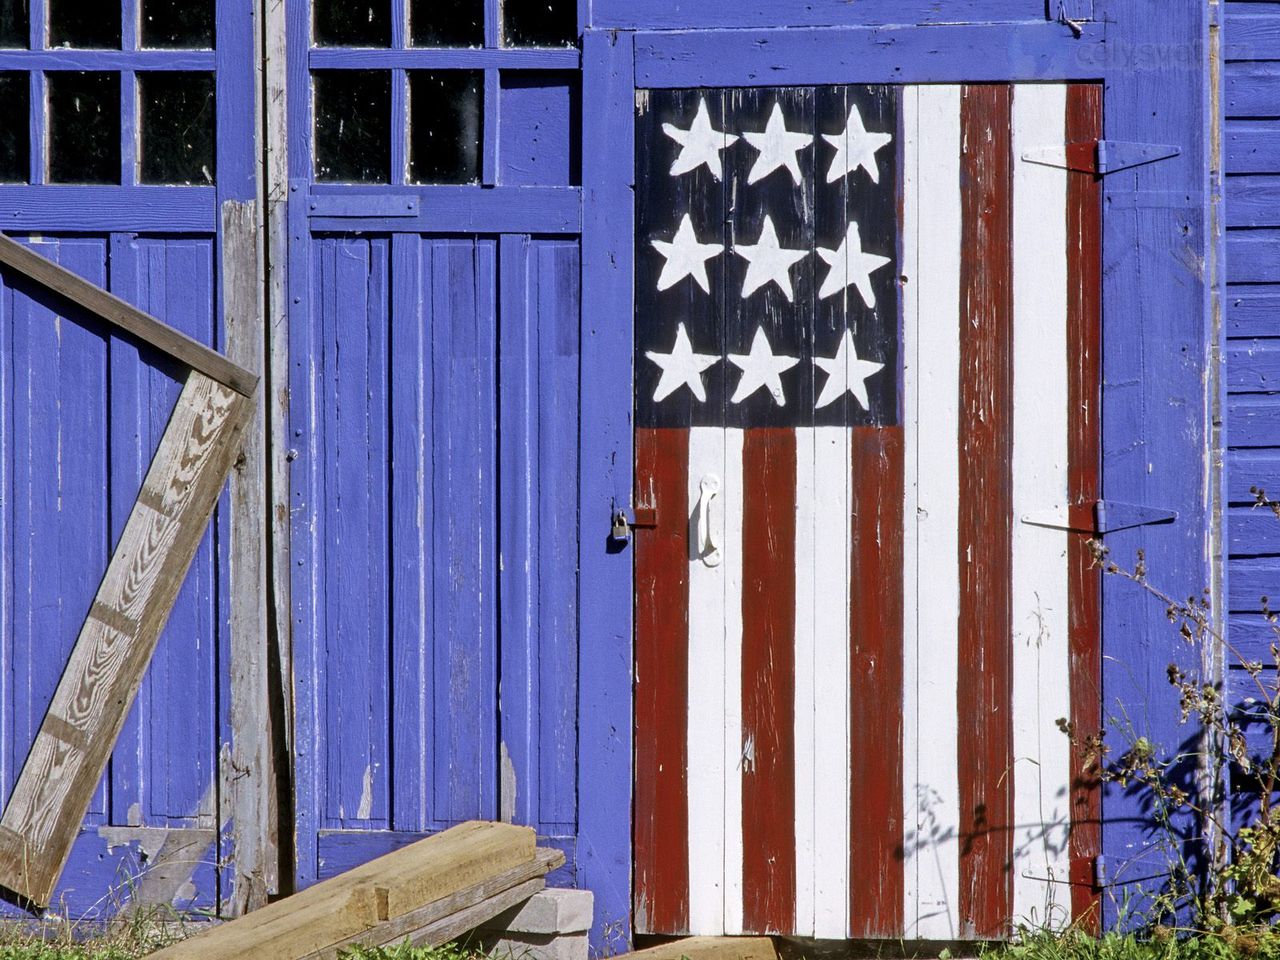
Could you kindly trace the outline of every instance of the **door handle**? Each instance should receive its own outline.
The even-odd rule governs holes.
[[[697,505],[698,514],[697,527],[697,555],[707,567],[716,567],[723,561],[719,545],[715,542],[715,528],[711,521],[711,506],[721,489],[721,479],[714,474],[705,474],[700,481],[700,493]]]

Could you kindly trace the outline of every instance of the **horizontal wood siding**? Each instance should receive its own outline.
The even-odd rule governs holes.
[[[1271,635],[1258,614],[1261,596],[1280,592],[1280,520],[1264,509],[1254,508],[1251,487],[1263,488],[1272,496],[1280,496],[1280,2],[1232,2],[1225,5],[1224,37],[1225,159],[1225,218],[1228,230],[1226,264],[1227,295],[1224,302],[1227,455],[1225,531],[1228,567],[1229,640],[1242,656],[1269,662]]]
[[[4,548],[0,589],[0,787],[7,802],[180,391],[184,369],[159,359],[155,352],[3,272],[0,276],[0,536]],[[226,533],[224,519],[216,515],[180,594],[53,899],[75,916],[111,910],[111,890],[127,901],[147,857],[185,844],[183,874],[161,895],[183,907],[210,909],[217,903],[215,863],[218,670],[226,635],[225,563],[215,557],[215,542]],[[129,233],[34,241],[32,248],[210,346],[217,344],[212,237],[144,239]],[[140,828],[180,828],[169,840]]]

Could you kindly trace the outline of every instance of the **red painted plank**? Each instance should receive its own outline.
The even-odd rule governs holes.
[[[1069,844],[1072,913],[1076,923],[1091,933],[1101,932],[1100,892],[1095,885],[1094,862],[1101,852],[1101,784],[1079,741],[1101,729],[1101,572],[1094,568],[1087,535],[1074,535],[1069,542],[1069,626],[1071,721],[1077,739],[1071,753],[1071,835]],[[1101,181],[1089,173],[1073,172],[1068,179],[1068,284],[1069,406],[1068,473],[1069,501],[1076,504],[1099,499],[1101,338]],[[1065,142],[1098,139],[1102,131],[1102,96],[1100,86],[1082,84],[1069,86]]]
[[[634,918],[636,931],[670,934],[687,931],[689,895],[686,767],[687,763],[688,523],[687,469],[689,432],[681,429],[636,429],[635,441],[636,505],[655,510],[657,527],[635,531],[635,679]]]
[[[1007,85],[966,85],[961,106],[962,230],[960,380],[961,436],[959,446],[959,559],[960,575],[958,710],[958,759],[961,837],[959,914],[962,936],[988,938],[1007,935],[1012,911],[1012,734],[1011,551],[1012,482],[1011,117],[1012,89]]]
[[[795,917],[794,685],[796,437],[791,429],[753,428],[743,432],[743,590],[742,683],[744,740],[752,745],[743,764],[743,918],[748,933],[785,933],[793,929]]]
[[[861,427],[852,429],[852,498],[853,526],[850,613],[851,711],[851,766],[850,901],[851,935],[856,938],[895,938],[904,935],[903,806],[902,762],[903,742],[903,552],[904,440],[902,427]]]

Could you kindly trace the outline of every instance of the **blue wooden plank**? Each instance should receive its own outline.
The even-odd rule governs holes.
[[[133,51],[98,49],[79,49],[60,47],[43,50],[0,50],[0,70],[44,71],[63,70],[195,70],[211,71],[215,69],[215,51],[187,51],[152,49]]]
[[[1235,507],[1228,511],[1225,525],[1228,551],[1234,557],[1252,557],[1264,555],[1280,556],[1280,520],[1266,507]]]
[[[1228,621],[1228,654],[1233,662],[1248,661],[1260,662],[1268,665],[1274,663],[1270,645],[1280,642],[1274,627],[1258,613],[1241,613],[1230,617]]]
[[[408,47],[404,49],[339,49],[322,47],[313,49],[307,54],[311,69],[484,69],[561,71],[579,69],[580,55],[576,48],[509,48],[435,49],[428,47]]]
[[[497,690],[496,556],[496,433],[496,245],[492,240],[438,240],[432,243],[431,327],[434,358],[432,409],[434,414],[432,500],[434,514],[432,552],[433,641],[432,710],[434,753],[432,764],[432,817],[437,825],[497,816],[496,698]]]
[[[837,26],[899,24],[1002,23],[1045,20],[1044,0],[863,0],[857,4],[843,0],[739,0],[733,3],[709,3],[698,0],[594,0],[590,26],[599,29],[685,29],[704,28]]]
[[[576,161],[580,146],[575,123],[578,85],[576,73],[519,73],[503,72],[499,89],[498,182],[506,185],[567,186],[576,182]]]
[[[1280,500],[1280,449],[1262,449],[1240,450],[1229,450],[1227,457],[1226,488],[1225,495],[1228,503],[1236,505],[1251,504],[1255,498],[1250,488],[1259,487],[1275,498]]]
[[[1265,174],[1280,172],[1280,124],[1273,121],[1236,120],[1225,123],[1225,160],[1227,172],[1234,175],[1254,173]]]
[[[1273,557],[1233,559],[1230,566],[1231,573],[1228,597],[1228,610],[1233,613],[1250,613],[1262,610],[1262,598],[1280,598],[1280,558]]]
[[[101,188],[64,185],[38,187],[0,184],[0,228],[8,232],[43,231],[111,232],[115,231],[212,233],[215,227],[215,191],[210,187],[148,186],[122,187],[105,190]]]
[[[15,411],[21,406],[15,387],[17,373],[14,364],[15,293],[5,277],[0,277],[0,497],[4,498],[0,508],[0,544],[12,545],[15,525],[15,510],[18,500],[14,479],[21,466],[15,457],[17,435]],[[14,732],[15,704],[20,685],[14,669],[15,619],[15,549],[0,549],[0,720],[4,735],[0,737],[0,799],[8,799],[19,770],[20,759],[15,754]]]
[[[1280,97],[1276,95],[1277,84],[1280,80],[1280,63],[1263,61],[1227,63],[1224,68],[1224,115],[1228,118],[1272,118],[1280,116]]]
[[[215,90],[216,122],[217,136],[215,140],[217,189],[220,203],[228,200],[251,201],[257,196],[257,172],[260,155],[256,147],[260,142],[256,135],[260,121],[255,112],[255,87],[259,65],[254,42],[255,31],[260,29],[257,7],[224,3],[215,5],[216,61]]]
[[[1223,28],[1223,53],[1227,60],[1280,60],[1280,16],[1268,5],[1255,12],[1238,4],[1227,4]]]
[[[1227,241],[1227,258],[1229,275],[1232,282],[1241,283],[1267,283],[1280,281],[1280,229],[1259,229],[1246,231],[1236,231],[1229,233]]]
[[[631,424],[632,346],[634,115],[634,51],[630,35],[589,30],[584,37],[583,112],[583,177],[585,197],[582,252],[582,350],[580,399],[579,570],[590,571],[589,589],[581,591],[579,617],[579,881],[595,894],[592,949],[602,954],[626,952],[631,940],[632,612],[632,553],[615,549],[607,538],[612,511],[630,507],[633,453]]]
[[[1229,391],[1235,393],[1265,393],[1280,390],[1280,340],[1249,340],[1245,341],[1233,341],[1228,345],[1225,366],[1226,384]]]
[[[720,33],[692,31],[636,34],[636,86],[674,88],[706,86],[764,86],[856,82],[940,82],[1091,79],[1102,74],[1110,53],[1101,43],[1102,27],[1086,23],[1078,40],[1067,25],[1041,20],[1035,23],[1001,26],[988,24],[932,27],[926,30],[898,27],[745,30]]]
[[[1226,330],[1229,337],[1280,337],[1280,286],[1260,285],[1227,286],[1224,299]]]
[[[573,234],[579,232],[581,220],[581,191],[574,187],[550,187],[524,186],[477,189],[470,186],[438,186],[407,189],[402,186],[387,189],[392,192],[369,190],[332,192],[333,187],[314,189],[310,202],[316,205],[310,225],[315,232],[385,232],[388,228],[387,218],[377,208],[386,204],[386,196],[403,197],[410,192],[415,198],[416,216],[396,217],[394,224],[397,231],[427,233],[528,233]]]
[[[1270,226],[1280,226],[1280,178],[1269,175],[1252,175],[1248,176],[1228,176],[1225,181],[1225,212],[1227,227],[1232,228],[1244,228]],[[1231,263],[1226,263],[1227,279],[1231,280]]]
[[[1275,446],[1280,435],[1280,397],[1268,395],[1239,395],[1228,398],[1227,415],[1230,426],[1229,443],[1234,448]]]
[[[1196,0],[1170,0],[1154,18],[1144,0],[1096,0],[1095,15],[1106,27],[1108,54],[1103,114],[1107,139],[1181,145],[1180,157],[1112,174],[1104,180],[1106,197],[1146,190],[1187,191],[1194,201],[1183,208],[1109,210],[1104,222],[1104,299],[1108,317],[1125,317],[1124,323],[1104,323],[1103,490],[1105,498],[1178,511],[1178,523],[1124,530],[1107,536],[1116,559],[1128,563],[1143,549],[1152,578],[1175,596],[1197,595],[1209,584],[1201,461],[1206,444],[1204,367],[1207,295],[1201,273],[1186,264],[1201,262],[1208,250],[1204,191],[1206,78],[1201,58],[1179,52],[1201,49],[1208,30],[1207,7]],[[1106,578],[1103,584],[1104,716],[1126,716],[1168,756],[1183,740],[1175,697],[1169,696],[1165,665],[1194,656],[1142,589],[1118,578]],[[1161,831],[1152,828],[1139,797],[1110,788],[1103,800],[1104,920],[1115,924],[1120,905],[1141,915],[1146,893],[1138,881],[1165,868]],[[1180,51],[1126,65],[1126,52]]]
[[[391,733],[392,829],[403,831],[425,831],[430,827],[429,796],[429,758],[434,752],[428,704],[430,695],[427,658],[432,642],[433,615],[430,600],[430,575],[436,559],[430,550],[435,519],[431,492],[433,419],[433,356],[431,330],[423,311],[423,293],[430,290],[430,251],[418,236],[397,233],[392,238],[392,316],[390,342],[392,356],[390,426],[392,438],[390,504],[392,519],[391,615],[392,623],[392,693],[393,711]]]
[[[324,461],[328,486],[324,569],[325,631],[323,642],[326,678],[325,713],[320,731],[326,752],[325,823],[337,827],[389,825],[388,742],[389,733],[387,587],[389,581],[386,502],[388,456],[386,378],[386,348],[389,244],[385,239],[369,241],[336,239],[321,244],[324,346]]]

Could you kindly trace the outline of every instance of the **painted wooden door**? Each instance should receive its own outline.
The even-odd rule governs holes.
[[[635,921],[637,932],[953,940],[1005,936],[1020,919],[1060,925],[1096,911],[1091,864],[1098,851],[1098,792],[1060,724],[1096,731],[1099,706],[1099,581],[1088,545],[1092,522],[1080,522],[1098,498],[1101,183],[1092,169],[1068,169],[1101,135],[1101,88],[1086,83],[640,89],[636,104],[635,363],[636,644]]]
[[[41,253],[206,344],[224,349],[220,207],[254,197],[252,18],[229,3],[131,1],[87,7],[39,1],[8,8],[0,24],[0,103],[5,133],[0,140],[0,200],[4,230]],[[156,354],[5,273],[0,278],[0,511],[3,575],[0,579],[0,792],[8,798],[178,395],[181,382]],[[220,758],[228,740],[228,636],[226,511],[221,509],[198,553],[84,824],[50,909],[76,917],[104,916],[135,900],[170,904],[184,911],[216,912],[233,891],[218,864],[229,854],[221,811]]]
[[[290,4],[290,56],[305,81],[290,89],[291,196],[289,265],[292,475],[292,594],[297,716],[297,874],[301,885],[323,879],[414,839],[475,817],[528,824],[568,854],[561,885],[577,879],[579,217],[577,5],[557,3],[489,5],[373,4],[373,19],[349,18],[349,4]]]

